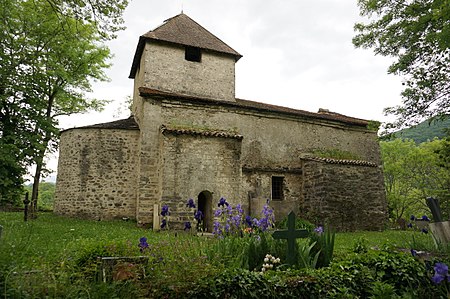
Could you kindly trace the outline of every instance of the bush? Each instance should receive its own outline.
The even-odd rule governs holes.
[[[258,272],[254,272],[242,269],[227,269],[222,273],[214,277],[202,281],[192,290],[188,291],[185,297],[188,298],[278,298],[279,294],[275,290],[275,284],[271,283],[266,276]]]
[[[308,221],[300,218],[296,218],[296,229],[305,229],[309,232],[311,232],[314,230],[315,226],[315,225]],[[276,227],[280,229],[287,229],[287,222],[288,218],[287,216],[277,223]]]

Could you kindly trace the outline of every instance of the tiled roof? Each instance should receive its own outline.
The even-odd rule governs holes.
[[[243,136],[238,134],[222,131],[201,130],[187,129],[183,129],[169,128],[163,125],[162,127],[161,125],[161,132],[164,133],[168,133],[174,135],[183,135],[202,136],[209,137],[230,138],[239,139],[239,140],[243,139]]]
[[[234,56],[236,61],[240,59],[243,56],[237,52],[196,22],[186,15],[182,13],[167,20],[161,25],[153,30],[146,33],[140,37],[134,58],[129,78],[134,78],[137,70],[145,43],[149,40],[153,40],[167,42],[186,46],[190,46],[227,54]]]
[[[357,160],[337,159],[328,158],[316,157],[304,157],[301,159],[306,160],[308,160],[326,163],[332,164],[351,165],[365,166],[372,167],[376,167],[379,166],[375,163],[367,161],[361,160]]]
[[[321,120],[337,121],[338,122],[354,126],[367,127],[369,122],[366,120],[351,117],[321,109],[319,113],[317,113],[268,104],[240,99],[236,99],[236,102],[227,102],[218,100],[202,98],[163,92],[161,91],[144,87],[140,87],[139,90],[141,96],[161,96],[167,99],[173,99],[182,101],[203,103],[207,105],[220,105],[242,109],[278,113],[309,118]]]
[[[135,130],[139,130],[139,127],[135,120],[133,116],[128,117],[128,118],[110,122],[91,125],[80,127],[76,127],[76,129],[118,129]],[[68,130],[63,130],[66,131],[71,129],[66,129]]]

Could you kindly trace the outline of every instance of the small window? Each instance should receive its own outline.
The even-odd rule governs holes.
[[[192,47],[186,46],[185,49],[185,59],[189,61],[196,62],[201,62],[201,49],[196,47]]]
[[[272,178],[272,200],[283,200],[284,197],[283,192],[283,187],[284,177],[280,177],[274,176]]]

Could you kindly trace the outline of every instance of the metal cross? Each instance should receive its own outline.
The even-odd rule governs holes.
[[[274,239],[286,239],[288,244],[287,251],[287,263],[294,266],[296,257],[295,250],[296,238],[305,238],[309,235],[308,231],[304,229],[296,230],[295,227],[295,214],[292,210],[288,216],[288,222],[287,220],[288,230],[279,230],[275,231],[272,235]]]

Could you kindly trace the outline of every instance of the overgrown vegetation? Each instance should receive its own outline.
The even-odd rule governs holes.
[[[40,211],[44,211],[42,210],[48,211],[53,209],[54,196],[55,190],[55,183],[49,182],[41,182],[39,185],[38,198],[37,203],[38,201],[38,206]],[[25,186],[24,191],[29,193],[30,196],[32,192],[32,184],[30,184]]]
[[[281,241],[272,240],[270,233],[259,234],[260,240],[252,236],[228,236],[224,238],[207,238],[183,232],[166,231],[156,232],[137,228],[135,223],[122,221],[102,222],[70,219],[44,213],[35,221],[23,222],[21,213],[0,213],[0,223],[4,228],[0,243],[0,291],[5,298],[106,298],[291,298],[405,298],[446,298],[445,284],[434,284],[431,279],[437,274],[433,267],[438,262],[449,263],[448,257],[432,256],[427,264],[410,254],[412,235],[417,234],[414,247],[423,244],[432,244],[432,237],[428,234],[405,231],[337,233],[334,246],[334,256],[330,265],[321,268],[289,266],[285,262],[286,245]],[[144,264],[121,263],[114,268],[117,279],[107,282],[99,281],[99,256],[147,256],[149,261]],[[317,242],[317,239],[299,239],[297,245],[300,251]],[[398,248],[406,248],[404,253]]]
[[[426,197],[432,196],[439,199],[443,215],[446,220],[450,215],[450,165],[449,161],[450,153],[450,139],[438,139],[418,144],[411,140],[396,139],[392,141],[381,141],[381,149],[386,190],[390,215],[391,220],[394,222],[401,218],[408,219],[411,214],[420,215],[427,213],[428,209],[425,202]]]

